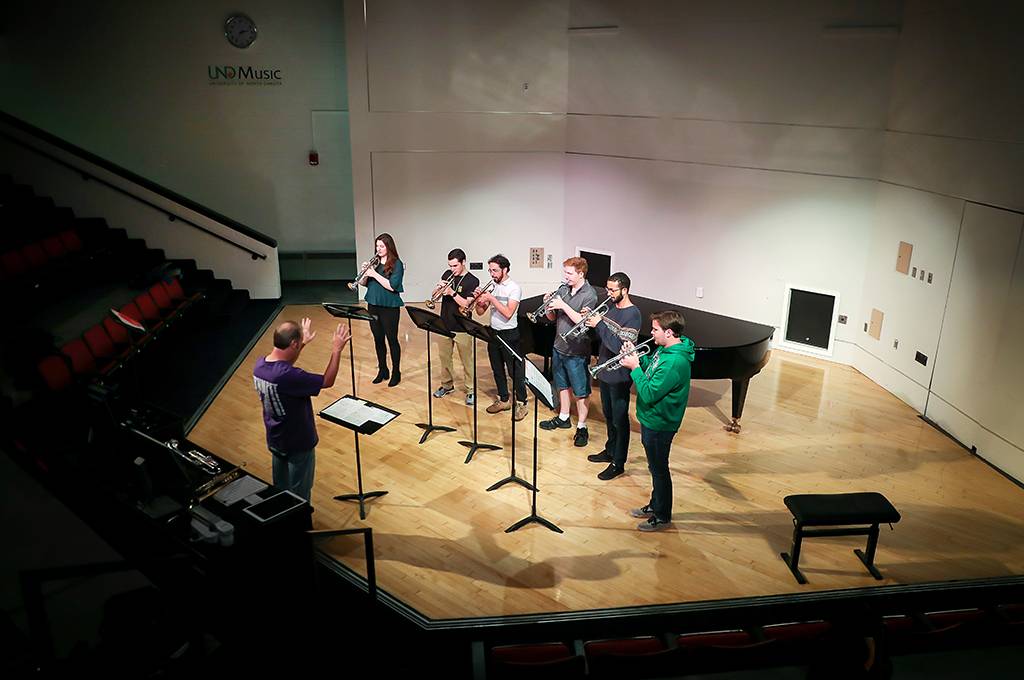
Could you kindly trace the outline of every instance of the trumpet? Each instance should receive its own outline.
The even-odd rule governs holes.
[[[371,268],[375,268],[380,262],[379,256],[375,255],[369,262],[365,263],[356,276],[354,281],[347,284],[351,290],[357,290],[359,283]]]
[[[460,307],[460,313],[467,317],[471,317],[473,307],[480,296],[493,290],[495,283],[492,278],[483,288],[481,288],[469,298],[465,307]]]
[[[647,344],[653,342],[653,337],[637,345],[629,352],[623,351],[607,360],[588,369],[592,378],[594,378],[601,372],[607,370],[615,370],[621,367],[621,363],[622,359],[631,354],[635,354],[639,357],[650,353],[652,347]]]
[[[563,341],[578,338],[588,331],[588,327],[586,322],[595,315],[602,316],[607,313],[612,296],[609,295],[604,301],[592,310],[588,310],[582,317],[580,321],[560,336]]]
[[[559,292],[566,284],[562,284],[559,288],[554,291],[534,312],[527,312],[526,315],[530,322],[537,323],[540,318],[545,316],[550,311],[549,307],[552,301],[557,298],[560,298]]]
[[[441,279],[436,285],[430,297],[425,303],[428,308],[433,309],[435,308],[437,303],[440,302],[443,296],[443,292],[454,277],[454,273],[450,270],[444,273],[449,276],[442,275]]]

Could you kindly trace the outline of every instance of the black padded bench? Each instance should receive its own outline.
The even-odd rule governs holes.
[[[865,552],[855,548],[854,553],[876,579],[881,580],[882,576],[873,563],[879,532],[879,524],[894,524],[900,521],[901,515],[882,494],[875,492],[789,495],[783,499],[793,516],[794,527],[792,552],[780,554],[799,584],[806,584],[807,580],[798,568],[802,539],[808,537],[865,535],[869,537]],[[810,529],[806,527],[838,527],[822,529]]]

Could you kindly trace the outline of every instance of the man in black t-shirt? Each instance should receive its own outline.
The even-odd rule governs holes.
[[[464,372],[464,381],[466,394],[465,403],[470,406],[474,403],[473,382],[474,371],[472,349],[473,338],[462,331],[456,317],[462,315],[479,283],[478,278],[469,272],[465,262],[466,256],[462,249],[455,248],[448,255],[448,271],[443,274],[448,280],[448,284],[442,292],[441,317],[446,328],[456,334],[452,339],[440,337],[438,341],[441,364],[441,386],[433,393],[433,397],[443,397],[454,391],[453,347],[457,346]]]

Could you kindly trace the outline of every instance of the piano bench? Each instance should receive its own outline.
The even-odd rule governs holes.
[[[882,494],[875,492],[789,495],[783,499],[793,516],[794,530],[791,552],[780,554],[799,584],[806,584],[807,580],[799,569],[800,550],[803,538],[835,536],[867,535],[868,539],[866,550],[855,549],[854,553],[876,579],[881,580],[882,576],[873,564],[879,533],[879,524],[886,523],[891,525],[900,521],[901,515]],[[810,529],[806,527],[833,527],[821,529]]]

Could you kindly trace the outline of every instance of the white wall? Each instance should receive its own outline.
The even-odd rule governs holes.
[[[354,241],[347,117],[344,23],[341,3],[336,0],[305,0],[290,3],[250,0],[242,9],[257,22],[259,37],[247,51],[231,47],[223,36],[224,21],[239,5],[217,1],[185,0],[139,4],[110,0],[80,3],[42,3],[16,0],[5,4],[4,29],[0,41],[0,109],[278,240],[282,250],[351,250]],[[211,86],[207,68],[212,65],[235,65],[282,69],[280,86]],[[306,156],[314,142],[320,152],[321,166],[309,167]]]
[[[548,289],[561,270],[528,269],[529,247],[543,247],[560,261],[564,215],[565,106],[567,79],[566,23],[569,3],[564,0],[510,3],[461,0],[425,3],[398,0],[366,3],[351,0],[345,3],[353,142],[353,177],[358,255],[361,262],[371,255],[374,235],[385,231],[393,234],[406,265],[406,300],[424,299],[435,284],[451,248],[463,247],[471,261],[483,261],[499,251],[511,259],[513,277],[530,293]]]
[[[1024,412],[1019,395],[1024,373],[1024,359],[1019,351],[1024,305],[1020,243],[1024,192],[1024,131],[1018,122],[1024,118],[1024,95],[1019,86],[1024,60],[1016,30],[1024,16],[1024,7],[1018,3],[983,2],[934,4],[908,1],[893,67],[892,91],[882,160],[876,226],[865,268],[864,311],[874,306],[886,312],[881,342],[862,333],[854,366],[940,424],[956,438],[1017,479],[1024,479]],[[898,241],[915,245],[911,264],[934,273],[933,285],[894,272]],[[913,361],[916,350],[929,356],[927,367]],[[899,350],[891,346],[899,338]]]
[[[864,263],[872,230],[875,181],[880,167],[895,41],[891,35],[839,39],[824,29],[836,23],[873,25],[899,22],[900,4],[799,3],[771,4],[573,2],[573,26],[616,26],[613,32],[570,31],[569,103],[565,249],[588,245],[615,252],[616,266],[630,273],[636,293],[780,327],[787,284],[835,292],[849,324],[836,327],[836,358],[848,360],[860,313]],[[703,287],[704,299],[696,298],[696,287]]]

